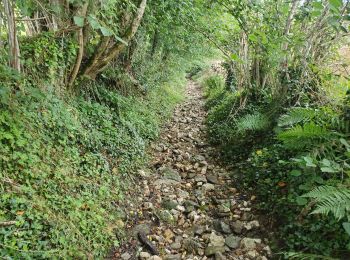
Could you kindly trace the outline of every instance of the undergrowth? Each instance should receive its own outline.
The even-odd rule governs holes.
[[[274,246],[274,252],[291,252],[286,254],[277,254],[275,258],[292,255],[307,259],[321,259],[329,256],[345,258],[349,257],[350,243],[349,208],[349,185],[350,155],[349,134],[344,112],[348,104],[344,98],[337,104],[327,104],[313,107],[311,101],[308,107],[288,107],[284,110],[274,111],[276,106],[269,97],[268,93],[257,98],[255,94],[248,91],[233,91],[225,87],[224,77],[214,74],[202,76],[202,85],[206,93],[208,115],[207,120],[209,139],[222,148],[223,158],[236,169],[233,178],[245,190],[257,196],[258,200],[256,205],[265,217],[265,225],[275,231],[269,234]],[[306,258],[307,254],[313,258]]]
[[[113,245],[117,246],[121,238],[123,228],[117,224],[120,212],[116,203],[123,198],[123,191],[128,189],[128,181],[137,167],[145,161],[145,148],[148,142],[158,136],[160,123],[168,116],[174,106],[181,98],[181,87],[185,81],[183,76],[176,81],[169,82],[151,90],[147,97],[123,96],[97,83],[98,91],[93,99],[84,98],[82,94],[69,98],[56,95],[54,90],[49,91],[27,86],[24,91],[13,92],[6,86],[1,86],[0,90],[2,94],[0,116],[0,178],[3,180],[0,185],[0,222],[10,224],[0,228],[0,256],[10,258],[23,259],[84,257],[102,258]]]

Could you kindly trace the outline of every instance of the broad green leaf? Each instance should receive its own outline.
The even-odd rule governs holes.
[[[239,60],[239,56],[237,54],[233,53],[231,55],[231,59],[236,61]]]
[[[325,158],[320,162],[325,166],[331,166],[331,162],[327,159]]]
[[[95,17],[91,16],[90,15],[87,19],[91,27],[95,30],[101,28],[101,26],[99,22]]]
[[[342,144],[347,147],[350,147],[349,143],[343,138],[341,138],[339,139]]]
[[[256,35],[252,34],[250,35],[249,36],[249,40],[253,42],[258,42],[258,39]]]
[[[84,26],[84,18],[79,16],[74,16],[73,18],[74,22],[77,26],[82,27]]]
[[[314,9],[319,11],[323,9],[324,8],[322,2],[313,2],[312,4]]]
[[[307,199],[302,197],[297,197],[296,199],[296,203],[301,206],[308,204],[307,203]]]
[[[349,222],[345,222],[341,225],[343,225],[343,227],[349,236],[350,234],[350,223]]]
[[[330,5],[333,7],[338,9],[338,8],[342,6],[342,1],[340,0],[329,0]]]
[[[327,173],[334,173],[338,171],[333,168],[329,166],[330,167],[321,167],[321,171]]]
[[[311,157],[307,156],[308,157],[303,157],[305,162],[306,162],[306,166],[310,167],[314,167],[318,166],[313,163],[313,159]]]
[[[104,36],[112,36],[113,34],[113,32],[109,29],[105,27],[101,26],[100,28],[101,32],[103,35]]]
[[[293,170],[290,172],[290,176],[291,175],[295,177],[297,177],[301,175],[302,174],[300,170]]]
[[[312,11],[311,14],[312,17],[316,17],[320,16],[322,12],[318,10],[314,10],[316,11]]]

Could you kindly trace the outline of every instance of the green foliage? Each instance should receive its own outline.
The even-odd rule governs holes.
[[[321,255],[311,254],[302,253],[296,252],[287,252],[289,253],[284,253],[284,256],[288,259],[306,260],[337,260],[337,258],[334,258]]]
[[[269,119],[264,115],[260,113],[256,113],[254,114],[250,114],[243,116],[237,120],[237,131],[241,133],[243,132],[250,131],[259,131],[266,130],[270,124]]]
[[[300,149],[307,147],[311,145],[316,145],[328,138],[331,137],[331,132],[327,130],[327,129],[312,122],[306,123],[302,126],[301,125],[297,125],[293,127],[278,134],[278,138],[289,148]]]
[[[234,161],[238,173],[235,177],[241,188],[252,192],[260,201],[255,205],[262,210],[262,214],[266,214],[277,219],[275,237],[279,242],[274,251],[303,251],[304,255],[298,253],[293,257],[315,257],[319,254],[325,255],[342,256],[344,250],[347,250],[350,241],[349,237],[336,216],[322,216],[318,214],[307,214],[314,209],[308,209],[310,201],[303,195],[321,185],[333,186],[340,182],[349,172],[348,142],[346,140],[339,113],[337,109],[328,105],[316,109],[312,108],[294,107],[286,109],[286,113],[280,116],[273,109],[281,104],[270,99],[268,92],[256,93],[250,93],[246,91],[232,93],[224,88],[210,88],[208,84],[204,84],[208,92],[207,97],[208,118],[207,122],[211,141],[223,145],[223,152],[229,162]],[[342,204],[334,204],[333,210],[345,210],[348,204],[347,199],[342,199]],[[266,130],[273,126],[276,121],[275,132]],[[338,201],[339,195],[329,201]],[[332,237],[332,240],[324,240],[323,237]]]
[[[122,96],[99,85],[99,102],[76,97],[65,101],[52,92],[45,92],[27,86],[25,91],[20,91],[10,99],[9,105],[3,104],[0,116],[0,178],[5,181],[0,185],[0,221],[15,221],[16,224],[2,228],[0,232],[1,247],[0,256],[25,259],[62,258],[84,258],[88,256],[99,258],[106,256],[107,251],[122,238],[123,228],[115,224],[120,217],[115,203],[122,199],[124,191],[128,188],[128,177],[145,159],[145,149],[147,142],[158,135],[158,126],[169,114],[172,108],[180,98],[180,94],[173,89],[172,82],[151,91],[146,99]]]
[[[302,196],[308,198],[312,198],[316,201],[317,205],[316,209],[311,213],[316,214],[322,214],[327,215],[331,213],[339,220],[347,216],[349,219],[350,207],[350,190],[345,187],[321,186],[320,186]]]
[[[70,37],[64,38],[55,37],[54,33],[43,33],[43,34],[30,38],[25,38],[21,39],[21,51],[24,67],[24,72],[27,76],[26,80],[34,85],[41,84],[44,80],[49,83],[56,83],[58,86],[63,85],[60,79],[65,80],[65,75],[69,72],[71,65],[75,62],[76,49],[76,45]]]
[[[308,122],[317,116],[318,113],[314,110],[309,108],[296,107],[288,110],[288,113],[281,116],[278,120],[278,126],[283,127],[288,127],[300,123]]]

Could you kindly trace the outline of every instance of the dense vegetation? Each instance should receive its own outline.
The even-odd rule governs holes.
[[[199,46],[204,40],[194,32],[186,28],[181,13],[185,7],[176,3],[136,1],[113,1],[3,1],[0,9],[2,16],[1,30],[0,143],[0,258],[17,259],[82,257],[101,258],[122,240],[123,227],[118,225],[121,214],[118,205],[138,166],[145,161],[145,149],[149,141],[157,136],[160,125],[169,114],[176,103],[181,100],[187,70],[202,52],[208,53],[208,48]]]
[[[338,50],[348,44],[350,1],[333,0],[281,1],[215,0],[211,1],[197,0],[168,1],[124,0],[91,1],[83,0],[3,0],[0,6],[0,210],[0,257],[20,259],[45,258],[103,258],[111,248],[118,245],[122,237],[122,227],[117,225],[120,215],[118,205],[136,168],[145,161],[145,148],[149,141],[157,137],[159,126],[182,96],[186,73],[192,68],[191,74],[198,72],[205,57],[224,61],[225,74],[203,73],[201,78],[207,97],[209,139],[221,146],[227,162],[235,165],[236,171],[233,176],[243,186],[253,190],[258,199],[257,205],[267,217],[276,252],[285,252],[286,257],[313,259],[312,254],[346,258],[350,249],[349,126],[348,67],[339,56],[349,54]]]
[[[202,78],[202,83],[206,89],[209,133],[211,141],[222,146],[223,151],[229,163],[235,162],[236,173],[232,176],[243,186],[256,195],[259,201],[257,205],[261,210],[270,229],[275,231],[271,236],[275,241],[276,251],[285,252],[285,256],[308,259],[319,259],[323,256],[349,258],[350,247],[349,211],[350,207],[349,170],[350,149],[349,136],[349,99],[346,94],[349,84],[344,57],[339,58],[338,49],[347,45],[348,19],[349,3],[340,1],[266,1],[262,3],[255,3],[225,1],[226,12],[234,17],[230,31],[231,38],[223,37],[224,50],[230,57],[226,63],[226,75],[207,75]],[[343,66],[340,70],[335,64]]]

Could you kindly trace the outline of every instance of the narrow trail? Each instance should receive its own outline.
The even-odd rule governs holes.
[[[138,202],[134,205],[130,205],[129,209],[135,216],[127,220],[127,227],[130,232],[128,242],[114,255],[115,259],[162,259],[167,260],[194,259],[268,259],[271,254],[270,249],[265,240],[260,237],[260,226],[252,212],[252,201],[254,197],[248,198],[234,187],[229,171],[216,162],[218,155],[217,151],[206,142],[204,100],[200,87],[190,80],[187,87],[187,100],[178,106],[171,121],[165,126],[157,143],[153,144],[150,152],[153,159],[149,169],[140,171],[141,178]],[[131,208],[137,204],[137,210]]]

